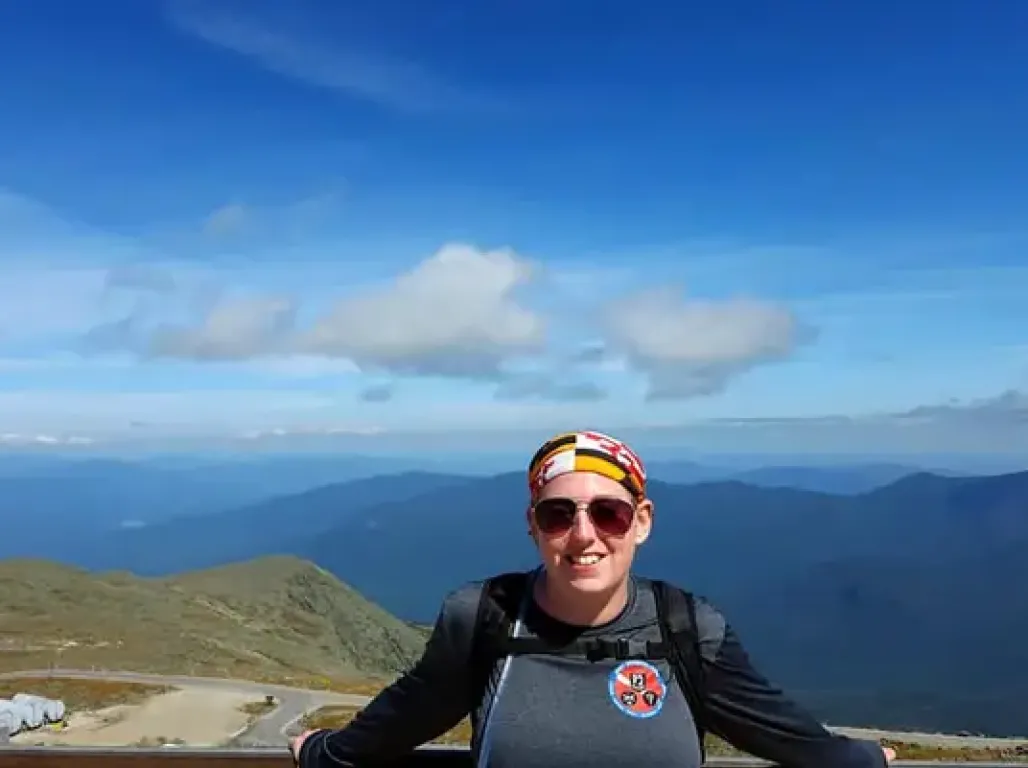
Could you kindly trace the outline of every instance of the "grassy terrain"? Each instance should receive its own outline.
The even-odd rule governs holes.
[[[54,677],[52,678],[10,678],[0,679],[0,699],[9,698],[18,693],[27,693],[54,699],[61,700],[69,711],[102,709],[110,706],[136,704],[152,696],[173,690],[169,687],[138,684],[118,681],[73,679]]]
[[[312,690],[368,696],[373,697],[394,680],[395,676],[387,678],[383,677],[363,677],[359,676],[343,677],[329,677],[319,676],[315,677],[300,675],[274,675],[262,679],[262,682],[274,683]]]
[[[0,561],[0,672],[56,667],[117,669],[170,674],[211,675],[275,681],[287,678],[344,680],[371,677],[389,679],[416,659],[424,647],[424,635],[368,601],[345,584],[310,563],[291,557],[271,557],[168,578],[146,579],[123,573],[94,574],[44,561],[14,560]]]
[[[884,738],[881,743],[896,750],[898,759],[907,760],[968,761],[1019,761],[1028,762],[1028,748],[1023,746],[1001,747],[948,747],[908,743]]]
[[[326,728],[341,728],[360,712],[360,708],[340,706],[328,706],[311,713],[305,717],[303,723],[304,727],[309,729]],[[465,745],[470,743],[471,733],[470,719],[465,718],[454,728],[431,742],[437,744]]]
[[[946,747],[926,745],[888,739],[883,739],[878,743],[895,749],[898,759],[908,760],[964,761],[973,762],[1023,760],[1028,763],[1028,752],[1023,752],[1023,747],[997,748],[963,747]],[[714,756],[743,756],[747,754],[742,752],[716,736],[708,735],[706,739],[707,754]]]
[[[273,699],[265,698],[243,704],[239,709],[253,719],[257,719],[271,711],[278,705]]]

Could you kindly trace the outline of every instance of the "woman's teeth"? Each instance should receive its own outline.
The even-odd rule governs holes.
[[[602,556],[597,554],[584,554],[582,555],[577,555],[567,556],[567,559],[572,563],[576,565],[592,565],[598,563],[602,558]]]

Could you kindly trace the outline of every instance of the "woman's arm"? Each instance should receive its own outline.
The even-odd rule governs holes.
[[[706,695],[705,724],[709,730],[745,752],[788,768],[884,768],[894,755],[886,752],[876,742],[853,739],[830,732],[813,717],[760,674],[753,666],[737,635],[719,612],[708,603],[698,599],[696,607],[701,653],[704,662]]]
[[[353,720],[340,730],[319,729],[302,740],[297,757],[298,768],[348,768],[354,764],[369,765],[406,753],[444,733],[461,721],[471,710],[470,654],[478,588],[460,589],[448,596],[443,604],[422,657],[415,666],[378,694]]]

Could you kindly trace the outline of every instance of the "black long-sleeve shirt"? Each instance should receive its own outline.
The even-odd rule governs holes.
[[[475,700],[470,664],[472,636],[481,584],[464,585],[445,599],[421,662],[378,695],[344,730],[316,732],[305,741],[299,756],[299,768],[338,768],[374,764],[403,754],[445,732],[470,713],[474,730],[472,751],[481,768],[575,768],[653,765],[699,768],[701,755],[692,715],[665,662],[590,661],[575,656],[512,656],[506,674],[500,661],[481,700]],[[885,768],[886,762],[879,744],[834,735],[755,671],[735,632],[711,603],[697,600],[697,617],[707,694],[703,720],[707,728],[744,751],[789,768]],[[640,640],[660,640],[655,601],[644,580],[634,580],[628,606],[616,620],[579,635]],[[564,639],[580,631],[560,623],[531,606],[519,635]],[[486,711],[489,737],[483,740]]]

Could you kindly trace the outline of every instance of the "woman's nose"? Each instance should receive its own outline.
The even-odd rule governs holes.
[[[570,537],[574,540],[590,540],[595,538],[595,531],[588,513],[585,509],[579,508],[575,516],[570,533]]]

